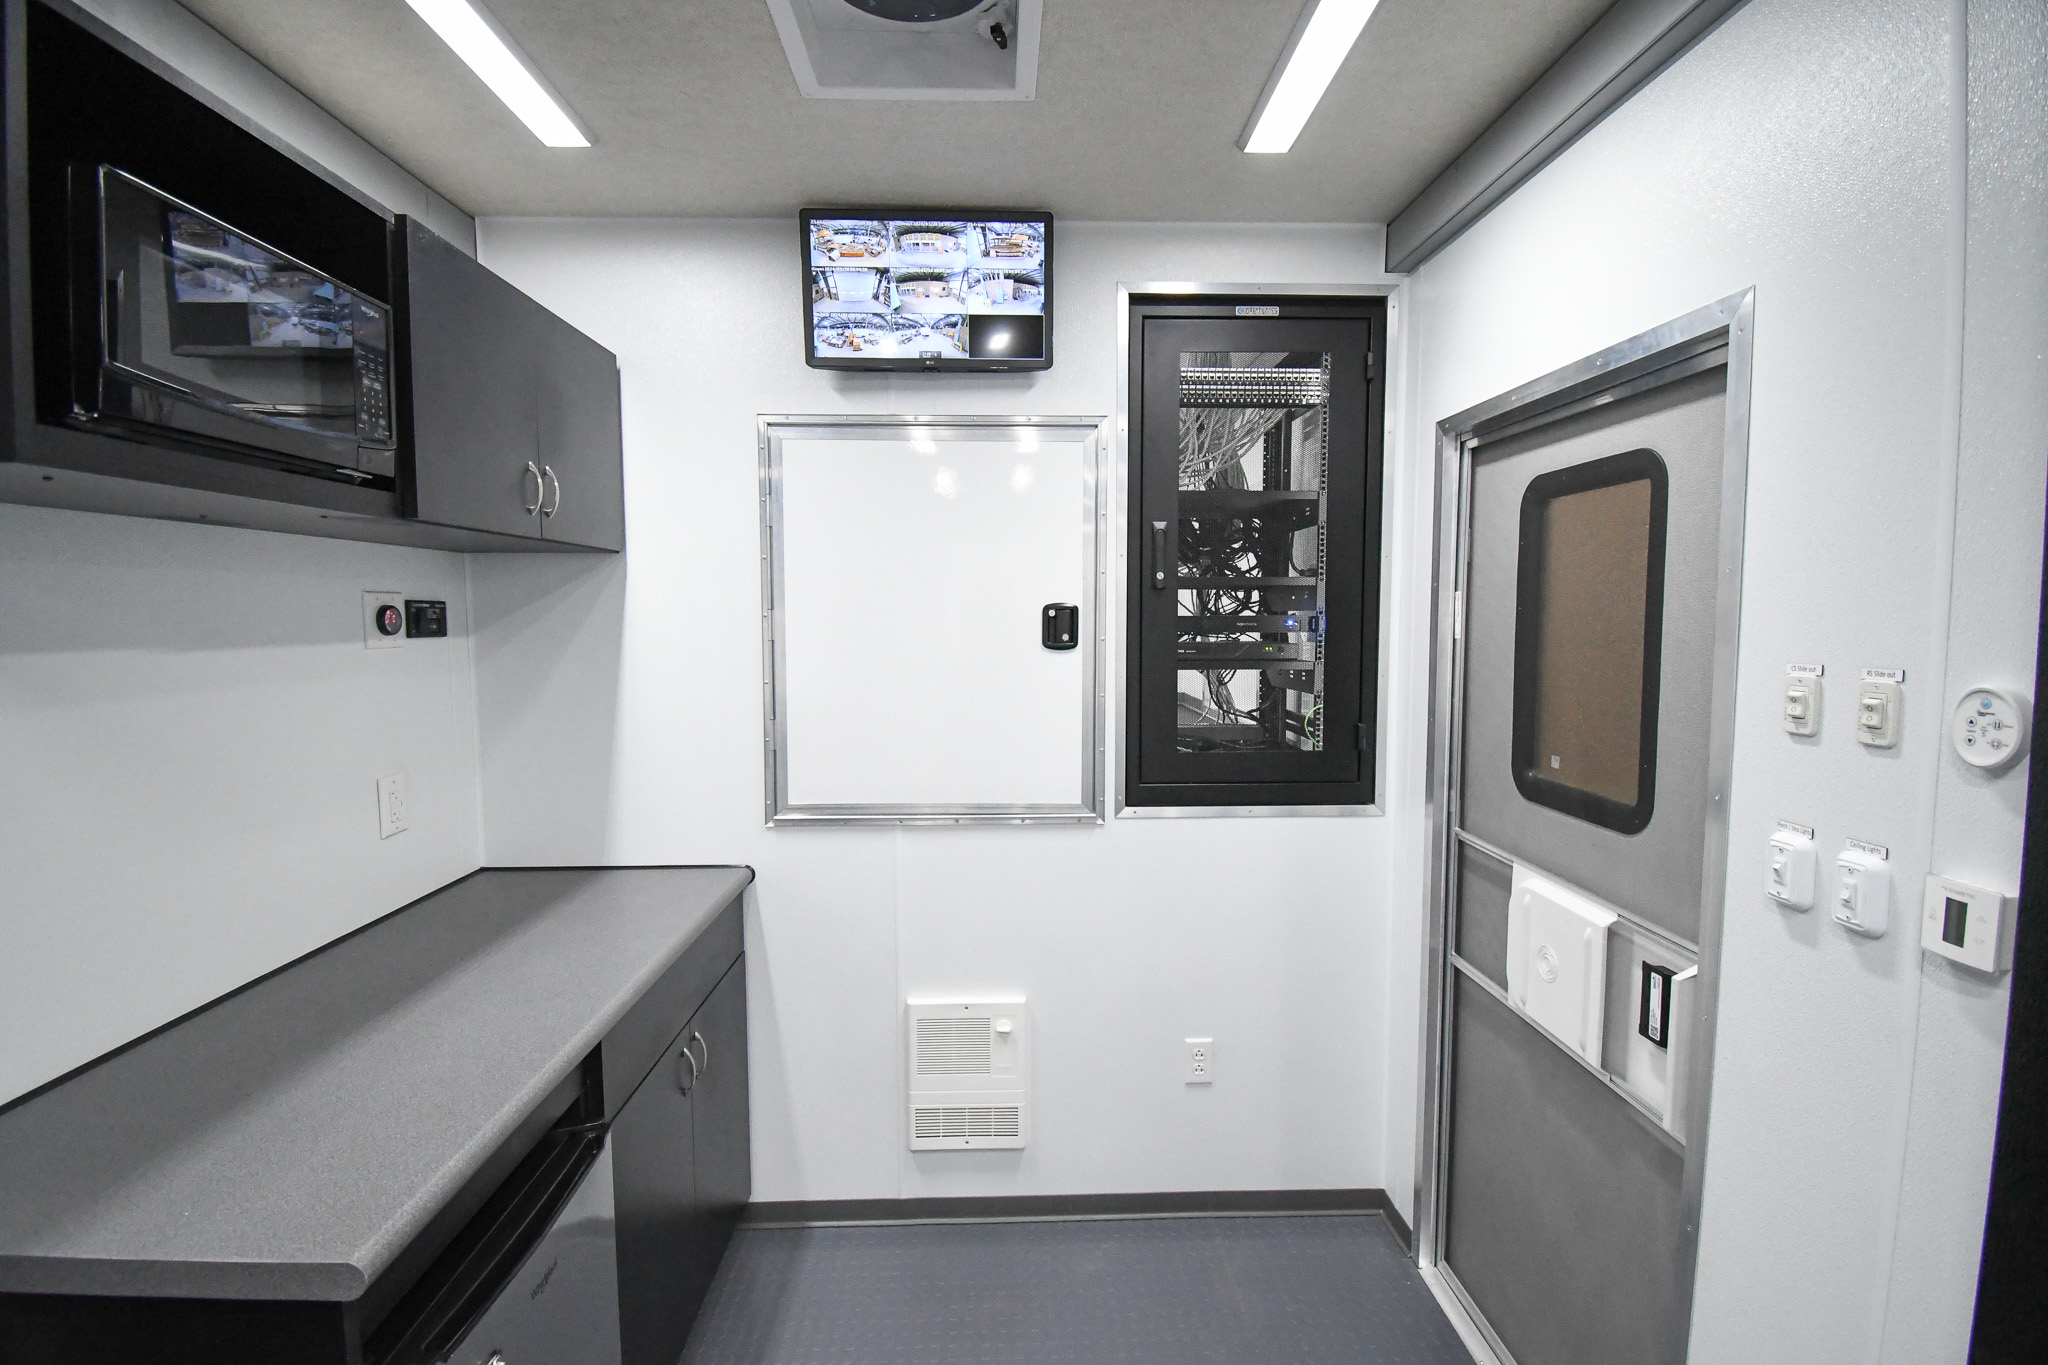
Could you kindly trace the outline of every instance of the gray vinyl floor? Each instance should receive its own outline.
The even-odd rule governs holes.
[[[1356,1365],[1471,1365],[1471,1358],[1381,1217],[1220,1217],[742,1229],[731,1244],[683,1358],[683,1365],[1054,1365],[1187,1365],[1191,1362]]]

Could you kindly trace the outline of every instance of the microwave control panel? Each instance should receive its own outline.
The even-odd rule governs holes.
[[[384,343],[388,333],[388,314],[382,306],[358,297],[354,302],[355,314],[353,357],[354,362],[356,433],[360,445],[382,448],[394,447],[389,356]]]

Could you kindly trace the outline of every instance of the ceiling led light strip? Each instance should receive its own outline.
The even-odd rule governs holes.
[[[1309,0],[1238,144],[1246,153],[1284,153],[1290,150],[1375,8],[1379,0]]]
[[[487,86],[546,146],[572,148],[590,147],[592,138],[547,85],[494,19],[470,0],[406,0],[410,5]]]

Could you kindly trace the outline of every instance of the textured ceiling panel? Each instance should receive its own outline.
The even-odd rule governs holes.
[[[763,0],[490,0],[490,8],[596,136],[592,149],[543,149],[401,0],[183,0],[194,11],[450,200],[475,215],[783,215],[806,203],[881,201],[1042,206],[1079,220],[1384,221],[1400,209],[1602,13],[1610,0],[1384,0],[1291,154],[1259,158],[1237,152],[1236,139],[1300,11],[1302,0],[1046,0],[1037,100],[1017,103],[844,102],[801,99]]]

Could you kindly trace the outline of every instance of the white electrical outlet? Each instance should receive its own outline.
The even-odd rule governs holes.
[[[1214,1074],[1214,1040],[1210,1038],[1188,1038],[1184,1040],[1186,1047],[1186,1066],[1185,1083],[1191,1085],[1213,1084]]]
[[[376,649],[402,647],[405,641],[405,616],[404,597],[402,593],[365,590],[362,594],[364,638],[366,648]]]
[[[409,828],[406,774],[400,773],[378,779],[377,785],[380,838],[388,838]]]

